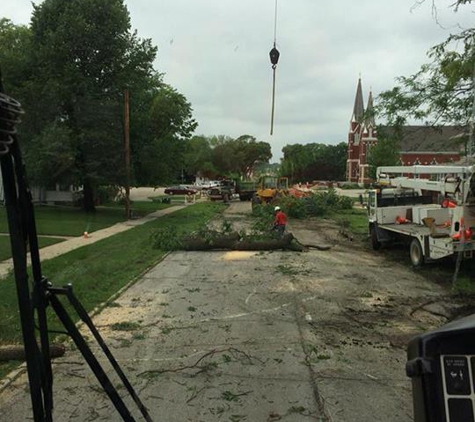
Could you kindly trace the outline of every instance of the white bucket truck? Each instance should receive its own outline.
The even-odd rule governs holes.
[[[462,253],[464,258],[473,259],[475,246],[475,166],[401,166],[381,167],[377,168],[377,181],[378,189],[369,190],[368,203],[369,229],[373,249],[378,250],[383,244],[401,240],[409,246],[411,262],[415,266],[420,266],[427,262]]]

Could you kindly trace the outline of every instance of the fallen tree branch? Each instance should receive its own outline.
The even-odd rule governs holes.
[[[315,249],[322,251],[324,251],[328,250],[332,248],[332,246],[328,245],[321,245],[307,244],[302,245],[304,246],[310,249],[310,248]]]
[[[280,249],[298,251],[302,252],[308,249],[303,245],[290,233],[285,234],[281,237],[241,236],[237,233],[230,234],[216,234],[211,237],[197,236],[184,238],[181,242],[183,249],[188,251],[207,250],[218,250],[223,249],[230,250],[251,251],[274,250]]]
[[[141,372],[136,376],[140,376],[159,375],[165,373],[174,373],[190,369],[199,369],[198,373],[202,372],[210,368],[210,366],[205,364],[200,366],[200,364],[205,358],[213,356],[220,353],[228,352],[243,355],[252,365],[252,357],[246,353],[240,350],[233,347],[229,347],[221,350],[214,349],[206,353],[199,358],[194,364],[188,365],[184,365],[176,368],[166,369],[149,370]]]
[[[24,347],[21,345],[12,345],[8,346],[0,346],[0,361],[4,362],[5,361],[15,360],[22,361],[26,361]],[[50,354],[51,358],[62,357],[65,353],[66,349],[64,345],[60,344],[54,344],[50,346]]]

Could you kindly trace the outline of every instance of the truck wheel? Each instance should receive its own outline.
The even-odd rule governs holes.
[[[410,256],[411,262],[414,267],[421,267],[424,263],[424,256],[421,244],[419,240],[414,238],[411,242],[410,247]]]
[[[252,198],[252,203],[255,204],[261,204],[262,202],[261,198],[257,195],[255,194]]]
[[[372,226],[370,230],[371,240],[371,242],[373,250],[380,250],[382,245],[381,246],[381,242],[379,242],[377,238],[376,227]]]

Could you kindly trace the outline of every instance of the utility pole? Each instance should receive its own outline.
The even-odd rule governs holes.
[[[472,94],[473,96],[472,111],[469,123],[469,142],[468,155],[472,161],[475,157],[475,60],[474,65],[472,77]],[[473,42],[472,49],[474,57],[475,57],[475,39]]]
[[[125,88],[124,93],[124,137],[125,159],[125,168],[126,172],[125,185],[125,208],[126,218],[130,219],[131,215],[130,204],[130,130],[130,122],[129,99],[129,90]]]

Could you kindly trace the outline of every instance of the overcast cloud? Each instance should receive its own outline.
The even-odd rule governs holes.
[[[413,74],[428,60],[425,54],[430,47],[440,42],[457,29],[454,25],[473,26],[474,14],[463,8],[456,15],[449,6],[454,0],[437,0],[439,26],[434,20],[431,9],[432,0],[414,8],[414,0],[278,0],[277,46],[281,54],[277,71],[276,110],[274,136],[269,136],[272,74],[268,53],[272,47],[274,32],[274,0],[125,0],[131,15],[132,26],[142,38],[151,38],[159,50],[155,68],[165,74],[165,81],[184,94],[192,104],[195,117],[199,124],[196,134],[238,136],[247,133],[272,145],[274,163],[282,157],[281,148],[287,144],[315,142],[333,144],[346,140],[358,78],[361,73],[365,104],[371,87],[374,95],[393,86],[396,76]],[[7,17],[17,24],[29,24],[32,7],[29,0],[0,0],[0,17]]]

